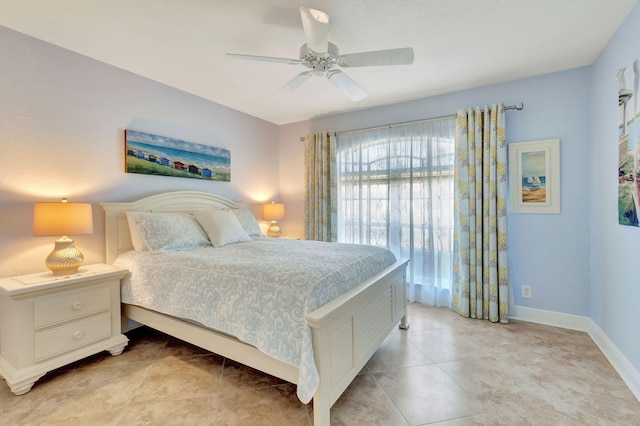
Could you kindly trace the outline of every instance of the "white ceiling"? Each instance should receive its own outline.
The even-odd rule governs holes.
[[[638,0],[250,0],[0,0],[0,25],[12,29],[277,124],[285,124],[325,115],[403,101],[587,65],[594,61]],[[415,61],[413,65],[344,69],[370,96],[355,104],[345,97],[328,80],[313,77],[294,93],[276,93],[286,82],[305,69],[300,65],[248,61],[226,56],[227,52],[298,59],[298,49],[305,41],[298,6],[306,6],[326,11],[330,16],[329,41],[337,45],[342,54],[402,47],[414,47]]]

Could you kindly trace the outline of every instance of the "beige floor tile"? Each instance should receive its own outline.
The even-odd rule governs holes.
[[[369,361],[366,366],[371,372],[388,370],[397,368],[432,364],[431,359],[411,343],[407,336],[406,332],[401,333],[393,333],[388,336]]]
[[[129,403],[132,397],[136,392],[144,376],[144,366],[133,364],[131,365],[122,365],[99,368],[82,368],[58,377],[59,386],[54,393],[41,404],[28,419],[72,419],[84,413],[117,409]]]
[[[154,425],[174,425],[178,426],[187,425],[217,425],[217,419],[215,405],[213,401],[214,397],[203,396],[203,397],[172,400],[147,401],[140,403],[132,403],[124,407],[116,425],[123,426]]]
[[[28,423],[29,425],[48,426],[88,425],[94,425],[107,426],[116,425],[121,415],[121,409],[119,408],[101,411],[79,411],[75,413],[70,413],[66,411],[55,412],[45,417],[41,417]]]
[[[224,358],[214,354],[183,358],[178,358],[171,356],[159,358],[151,365],[146,368],[144,378],[132,398],[132,403],[140,403],[150,401],[185,399],[201,396],[214,396],[222,390],[221,380]]]
[[[419,425],[483,413],[481,407],[473,396],[453,380],[436,365],[417,366],[389,371],[373,373],[377,382],[389,396],[410,424]]]
[[[442,422],[434,423],[435,426],[587,426],[587,425],[561,413],[545,410],[544,407],[538,407],[535,413],[517,410],[508,410],[496,411],[474,416],[461,418]]]
[[[488,340],[484,339],[477,333],[473,333],[466,330],[461,331],[453,328],[443,328],[435,330],[419,332],[412,332],[408,334],[408,339],[412,343],[435,363],[445,362],[477,357],[483,357],[491,355],[492,351],[492,347],[487,344]]]
[[[636,400],[628,389],[622,389],[620,390],[595,393],[577,398],[568,398],[561,400],[556,400],[554,404],[555,410],[565,414],[570,418],[579,420],[582,424],[597,425],[640,425],[640,403]]]
[[[298,400],[295,385],[289,384],[257,388],[241,392],[221,393],[216,400],[215,407],[215,415],[216,425],[255,425],[276,426],[291,425],[310,426],[312,422],[307,407]]]
[[[7,418],[10,416],[13,418],[22,418],[27,416],[39,407],[57,391],[61,384],[60,376],[73,374],[73,370],[56,370],[46,374],[34,384],[32,388],[28,393],[18,396],[13,394],[4,379],[0,379],[0,417]]]
[[[375,379],[372,374],[362,374],[354,379],[354,380],[341,397],[331,409],[331,424],[335,426],[360,425],[368,425],[403,426],[408,424],[398,409],[381,387],[377,384]]]
[[[464,318],[448,309],[409,304],[410,327],[408,331],[395,329],[332,408],[332,425],[414,425],[437,424],[450,426],[471,425],[640,425],[640,404],[586,333],[518,321],[502,324]],[[0,425],[167,425],[312,425],[312,404],[304,405],[296,398],[296,386],[144,327],[127,333],[131,341],[121,356],[113,357],[104,352],[47,374],[25,395],[15,397],[0,380]]]
[[[496,391],[508,389],[508,397],[512,398],[517,395],[519,399],[527,400],[531,403],[541,403],[545,400],[539,396],[544,395],[544,389],[530,379],[534,372],[527,368],[493,357],[484,357],[480,358],[471,358],[437,364],[448,376],[470,393],[483,400],[490,395],[495,395]],[[502,396],[502,392],[497,394]]]

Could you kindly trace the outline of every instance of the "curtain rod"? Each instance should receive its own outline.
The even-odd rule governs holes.
[[[370,130],[378,129],[388,127],[393,127],[408,124],[416,123],[426,121],[436,120],[444,118],[454,117],[456,114],[450,114],[441,116],[424,119],[415,120],[383,125],[364,128],[336,132],[336,134],[348,133],[357,131]],[[505,111],[510,110],[516,110],[518,111],[523,110],[524,106],[523,102],[519,102],[519,103],[512,105],[505,106]],[[307,137],[301,136],[299,141],[305,141]]]

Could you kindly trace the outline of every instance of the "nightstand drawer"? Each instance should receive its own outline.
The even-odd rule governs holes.
[[[34,383],[48,372],[105,350],[114,356],[121,354],[128,342],[127,337],[121,334],[120,289],[121,281],[129,272],[125,269],[105,264],[95,264],[82,266],[77,273],[59,277],[47,272],[41,272],[15,277],[0,278],[0,375],[15,395],[21,395],[29,392]]]
[[[74,349],[111,336],[111,316],[109,311],[105,313],[89,318],[77,321],[66,325],[41,332],[35,334],[35,358],[36,362],[67,351]]]
[[[46,296],[36,297],[34,307],[34,324],[36,329],[41,328],[88,315],[94,313],[110,309],[110,293],[108,285],[102,285],[97,287],[81,290],[62,292],[52,296]]]

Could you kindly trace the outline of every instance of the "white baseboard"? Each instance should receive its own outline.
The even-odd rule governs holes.
[[[587,317],[580,316],[562,313],[519,306],[513,306],[510,310],[510,318],[518,320],[563,328],[580,331],[588,332],[591,320]]]
[[[588,331],[589,335],[612,365],[627,385],[636,398],[640,401],[640,374],[623,354],[619,350],[599,326],[594,322],[590,320],[590,327]]]
[[[629,388],[636,398],[640,401],[640,374],[603,331],[592,319],[586,317],[518,306],[512,306],[510,314],[510,318],[518,320],[586,332],[602,352]]]

